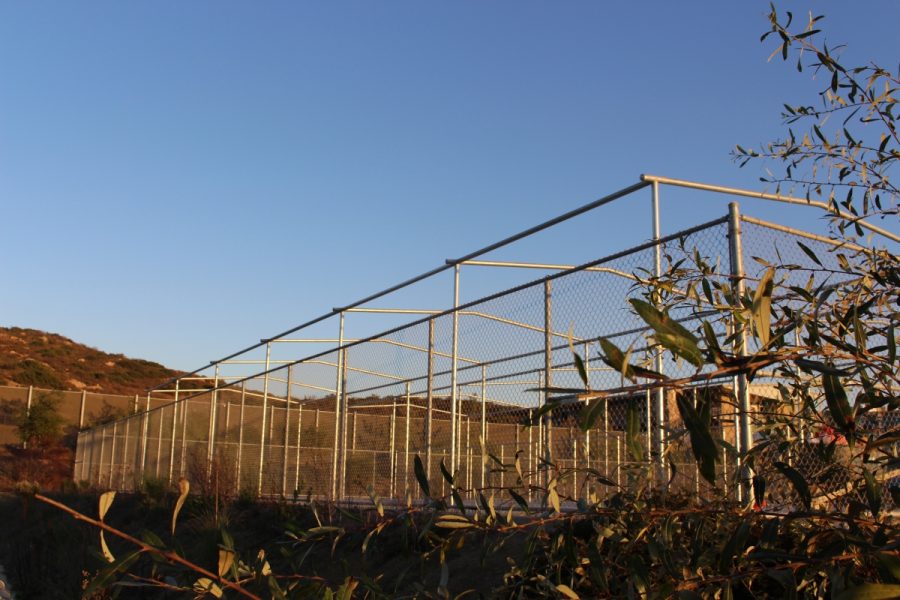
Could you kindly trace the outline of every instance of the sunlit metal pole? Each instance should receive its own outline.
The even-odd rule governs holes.
[[[544,284],[544,387],[548,390],[544,392],[544,405],[552,401],[550,389],[553,384],[552,361],[552,291],[550,279],[545,279]],[[546,439],[544,451],[547,464],[551,463],[553,459],[553,426],[552,411],[544,413],[542,419],[545,423],[545,435]],[[545,469],[544,485],[547,485],[548,473]]]
[[[289,453],[289,438],[290,416],[290,409],[292,389],[292,366],[288,366],[287,375],[287,386],[285,400],[285,421],[283,435],[282,478],[282,490],[281,492],[283,497],[287,497],[287,477]]]
[[[339,499],[344,499],[346,495],[347,462],[348,454],[348,429],[349,407],[349,396],[347,388],[348,356],[348,352],[346,348],[341,351],[343,356],[341,361],[342,369],[342,420],[341,451],[339,491]],[[354,413],[354,430],[353,434],[355,439],[355,423],[356,413]]]
[[[298,417],[296,443],[296,452],[295,463],[296,467],[295,472],[295,482],[294,489],[299,491],[300,485],[300,471],[301,473],[300,465],[301,451],[302,429],[303,405],[301,401],[298,406]]]
[[[733,201],[729,206],[729,245],[732,281],[734,297],[737,308],[741,307],[741,299],[744,294],[744,273],[742,253],[742,241],[739,205]],[[749,389],[745,373],[740,373],[737,377],[737,392],[739,408],[740,434],[740,455],[745,458],[752,447],[753,434],[750,413],[751,409]],[[737,332],[734,349],[735,353],[738,357],[745,357],[747,349],[746,329],[740,324],[736,322]],[[738,500],[743,500],[743,491],[741,487],[741,479],[748,483],[752,476],[752,472],[742,459],[738,479]]]
[[[666,448],[665,437],[665,390],[660,387],[655,390],[656,431],[654,435],[657,455],[658,479],[660,486],[665,480],[664,456]],[[655,181],[652,184],[652,199],[653,241],[656,242],[654,246],[654,275],[658,278],[662,275],[660,235],[659,190],[659,183]],[[658,373],[663,373],[663,357],[661,347],[654,349],[655,369]],[[650,432],[648,428],[648,437]]]
[[[84,426],[84,422],[86,402],[86,390],[82,390],[81,397],[79,414],[79,418],[78,427],[80,431]]]
[[[396,447],[395,443],[396,439],[396,421],[397,401],[395,396],[392,401],[390,420],[390,443],[389,466],[390,470],[389,483],[389,497],[395,497],[395,481],[396,459]]]
[[[433,424],[433,390],[434,356],[435,320],[431,318],[428,322],[429,327],[428,336],[428,346],[426,396],[425,441],[426,463],[425,467],[426,473],[426,478],[430,481],[431,476],[432,454]]]
[[[451,386],[451,416],[450,414],[451,428],[450,469],[454,473],[458,467],[457,460],[458,444],[457,425],[458,401],[457,378],[458,347],[459,337],[459,287],[460,267],[457,263],[454,267],[454,287],[452,331],[452,352],[451,375],[450,388]]]
[[[208,467],[208,477],[212,475],[212,469],[215,453],[215,443],[217,424],[217,407],[220,365],[216,364],[214,374],[214,384],[213,389],[210,395],[208,434],[207,463]]]
[[[487,443],[488,443],[487,434],[486,409],[486,367],[483,363],[481,366],[481,444],[482,450],[481,454],[480,485],[483,489],[486,484],[486,466],[485,462]]]
[[[409,485],[408,477],[409,471],[409,454],[410,432],[410,409],[411,405],[410,400],[410,384],[408,380],[405,385],[406,407],[404,454],[404,488],[408,493]]]
[[[240,402],[238,440],[236,474],[236,484],[239,492],[242,487],[242,471],[243,447],[245,420],[244,416],[245,412],[246,388],[246,382],[241,381],[241,397]]]
[[[142,425],[142,443],[140,465],[141,476],[143,477],[146,466],[147,449],[149,441],[149,427],[151,416],[151,397],[148,391],[146,398],[146,402]]]
[[[339,315],[339,328],[336,375],[335,396],[334,429],[334,433],[332,463],[332,486],[331,495],[333,500],[337,500],[339,489],[338,481],[339,477],[339,460],[341,429],[341,406],[343,386],[343,367],[342,363],[343,359],[344,315],[342,311]]]
[[[262,419],[260,433],[260,445],[257,484],[257,495],[262,496],[264,475],[266,434],[268,410],[269,375],[271,355],[271,341],[266,341],[265,366],[263,385]]]
[[[114,421],[113,424],[112,440],[110,458],[110,465],[108,483],[110,489],[114,489],[114,477],[116,454],[118,421]]]
[[[179,406],[179,397],[180,379],[176,379],[175,386],[174,400],[171,406],[173,410],[172,419],[172,424],[170,444],[170,450],[168,476],[168,480],[170,484],[173,482],[174,465],[175,455],[175,446],[177,421],[177,417]]]

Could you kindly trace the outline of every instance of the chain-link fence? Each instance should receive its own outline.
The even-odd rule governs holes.
[[[804,248],[814,250],[823,261],[835,260],[832,241],[747,218],[738,220],[735,204],[733,214],[580,266],[458,260],[452,265],[458,297],[459,274],[470,269],[539,269],[541,277],[495,294],[442,311],[360,307],[337,310],[338,338],[296,338],[297,328],[148,394],[138,414],[80,432],[74,477],[114,489],[135,489],[150,478],[171,482],[186,476],[199,491],[355,501],[371,496],[399,499],[421,496],[417,461],[433,495],[448,495],[451,478],[461,495],[474,501],[478,490],[515,486],[527,501],[539,502],[539,489],[552,480],[564,501],[601,496],[639,474],[668,489],[704,498],[711,488],[699,472],[675,405],[686,398],[698,411],[706,407],[723,456],[715,463],[718,488],[741,495],[740,455],[744,430],[752,445],[765,441],[766,431],[752,433],[778,394],[775,375],[762,372],[749,384],[738,377],[715,377],[670,389],[634,390],[601,357],[597,341],[604,337],[629,353],[630,363],[663,372],[671,379],[696,375],[695,366],[663,356],[650,342],[648,325],[629,308],[629,300],[657,301],[647,292],[655,277],[690,264],[703,265],[706,282],[732,283],[743,259],[747,280],[758,279],[767,263],[815,266]],[[816,473],[820,433],[802,428],[786,459],[828,489],[839,487],[840,473]],[[344,338],[344,318],[355,311],[404,316],[412,321],[363,339]],[[672,316],[688,329],[697,329],[706,313],[701,309],[673,311]],[[592,391],[603,391],[603,405],[586,427],[582,409]],[[702,298],[703,293],[671,284],[667,293]],[[722,342],[732,333],[722,319],[711,325]],[[754,467],[765,473],[772,469],[762,452]],[[809,276],[800,268],[789,277]]]
[[[61,419],[61,428],[64,433],[70,430],[77,430],[116,420],[137,412],[140,404],[138,395],[127,395],[109,394],[85,390],[78,391],[49,389],[32,386],[0,386],[0,445],[20,442],[17,424],[34,403],[49,402]]]

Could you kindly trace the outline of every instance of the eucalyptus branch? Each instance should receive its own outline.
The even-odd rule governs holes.
[[[65,512],[77,520],[82,521],[127,541],[138,547],[142,553],[150,553],[155,554],[170,562],[183,566],[244,596],[256,600],[262,599],[243,587],[215,574],[169,550],[157,548],[139,539],[109,525],[102,521],[87,516],[59,502],[41,494],[35,494],[34,497],[38,500]]]

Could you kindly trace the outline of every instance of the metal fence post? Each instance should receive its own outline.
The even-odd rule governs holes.
[[[143,478],[146,467],[147,448],[149,441],[149,424],[151,416],[150,409],[150,394],[148,391],[146,398],[146,402],[142,425],[142,438],[140,466],[141,477]]]
[[[246,381],[241,381],[241,393],[239,417],[238,442],[237,452],[236,483],[239,492],[242,487],[242,479],[243,445],[244,438],[245,414],[246,386]]]
[[[292,389],[292,366],[288,366],[287,373],[287,386],[285,400],[285,419],[283,435],[282,478],[282,496],[286,498],[287,488],[287,476],[289,453],[289,438],[290,416],[290,408]]]
[[[543,288],[544,294],[544,386],[546,390],[544,394],[544,406],[552,401],[550,389],[553,385],[552,366],[552,295],[551,280],[545,279]],[[542,419],[545,423],[545,460],[547,464],[551,463],[553,456],[552,410],[544,413]],[[545,469],[544,482],[546,486],[549,474]]]
[[[188,424],[189,416],[188,412],[190,397],[187,397],[181,403],[181,441],[179,471],[179,476],[184,477],[186,473],[186,452],[187,442]]]
[[[158,430],[156,463],[155,466],[154,475],[156,478],[160,478],[160,472],[162,456],[161,452],[162,448],[163,434],[165,410],[165,405],[160,407],[160,413]]]
[[[302,429],[303,405],[301,401],[298,405],[298,421],[297,426],[296,447],[295,466],[296,464],[295,475],[295,486],[294,484],[295,491],[298,491],[300,487],[300,461],[301,451]]]
[[[426,473],[426,477],[430,482],[431,476],[432,454],[433,422],[433,386],[434,364],[434,351],[435,321],[432,317],[428,322],[429,327],[428,338],[427,373],[426,394],[425,443],[426,463],[425,467]]]
[[[655,409],[657,425],[654,435],[657,455],[658,481],[660,485],[665,481],[664,457],[666,448],[665,433],[665,390],[659,386],[655,391]],[[652,184],[652,232],[654,244],[654,275],[658,278],[662,275],[661,259],[659,203],[659,182],[655,181]],[[657,346],[653,351],[655,360],[655,368],[658,373],[663,373],[663,357],[661,348]],[[648,428],[648,437],[650,433]]]
[[[459,290],[460,264],[455,264],[454,269],[454,286],[452,332],[452,351],[451,374],[451,411],[450,420],[451,428],[450,469],[452,475],[458,469],[458,448],[459,442],[457,432],[458,394],[457,385],[458,381],[457,376],[459,329]]]
[[[121,472],[120,481],[120,488],[125,490],[125,478],[127,466],[128,448],[130,433],[130,428],[131,418],[126,417],[124,420],[125,422],[125,431],[122,450]]]
[[[105,447],[106,430],[107,426],[103,425],[101,428],[101,435],[100,454],[98,464],[98,470],[97,485],[102,485],[103,473],[103,459]]]
[[[171,485],[173,481],[174,462],[175,456],[176,424],[179,405],[179,395],[180,379],[177,379],[175,383],[175,389],[174,402],[171,404],[172,408],[172,424],[170,446],[170,450],[168,476],[168,480]]]
[[[114,473],[115,469],[117,432],[118,421],[114,421],[113,424],[112,438],[110,456],[110,464],[108,480],[108,485],[110,489],[114,489]]]
[[[331,496],[333,500],[337,500],[339,491],[339,462],[341,427],[341,411],[343,376],[343,358],[344,312],[339,312],[339,333],[338,342],[335,392],[334,433],[332,463],[332,481]]]
[[[81,397],[79,413],[79,419],[78,426],[79,430],[84,428],[84,423],[85,412],[86,402],[86,390],[82,390]]]
[[[271,341],[266,341],[265,366],[263,392],[262,418],[260,434],[260,445],[257,484],[257,496],[262,496],[263,482],[264,478],[265,456],[266,430],[267,425],[268,407],[269,371],[270,367],[271,345]]]
[[[91,440],[89,456],[90,463],[85,477],[82,477],[92,484],[94,483],[93,476],[94,467],[96,462],[94,457],[96,444],[96,433],[97,427],[95,426],[90,430],[91,434]],[[99,486],[99,478],[97,483]]]
[[[347,457],[348,451],[348,434],[349,398],[347,387],[348,354],[346,349],[342,349],[342,370],[341,374],[342,384],[342,395],[341,402],[342,406],[341,439],[341,457],[339,478],[339,499],[344,499],[346,494]],[[354,413],[354,439],[355,437],[355,421],[356,413]]]
[[[485,462],[487,443],[488,443],[487,434],[486,411],[486,367],[483,363],[481,366],[481,431],[480,435],[481,441],[481,446],[480,461],[481,465],[480,470],[480,487],[484,488],[486,484],[486,466]]]
[[[395,455],[396,427],[396,421],[397,401],[395,396],[392,400],[391,414],[390,419],[390,442],[389,465],[390,470],[389,483],[389,497],[395,497],[395,479],[396,459]]]
[[[732,201],[729,205],[729,250],[733,292],[736,308],[741,307],[741,299],[744,293],[744,273],[742,253],[742,241],[739,204]],[[737,377],[737,393],[739,408],[740,436],[739,452],[741,456],[746,456],[752,447],[753,434],[750,414],[751,410],[749,388],[747,382],[746,374],[740,372]],[[746,330],[741,324],[735,323],[737,330],[734,345],[735,354],[739,357],[744,357],[746,353]],[[745,469],[746,464],[739,457],[741,468],[738,474],[738,483],[737,492],[739,501],[743,499],[743,492],[740,479],[745,479],[749,484],[752,474],[749,469]]]
[[[208,433],[207,464],[207,479],[209,482],[214,467],[215,449],[215,440],[217,431],[217,408],[219,380],[220,366],[216,363],[214,374],[214,385],[210,397]]]
[[[406,407],[404,451],[404,487],[407,494],[409,490],[409,483],[408,479],[409,469],[409,453],[411,412],[410,411],[411,404],[410,399],[410,384],[408,380],[405,385]]]

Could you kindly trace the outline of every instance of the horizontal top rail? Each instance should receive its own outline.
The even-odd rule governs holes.
[[[640,180],[650,183],[655,183],[726,194],[774,201],[778,202],[819,208],[836,217],[843,217],[839,211],[833,208],[829,204],[807,198],[800,198],[788,195],[766,193],[729,187],[651,175],[643,174]],[[856,219],[852,220],[861,227],[869,230],[900,244],[900,236],[891,232],[869,223],[862,219]]]
[[[651,185],[651,182],[640,181],[582,206],[475,251],[457,259],[449,259],[442,265],[345,306],[334,308],[329,312],[271,337],[262,339],[257,343],[242,349],[185,374],[189,376],[198,374],[208,367],[261,347],[277,338],[281,338],[326,320],[348,309],[357,307],[409,286],[445,271],[462,262],[473,259],[527,237],[640,190]],[[153,391],[179,378],[174,377],[146,391]]]
[[[169,379],[146,391],[151,392],[164,387],[176,380],[197,375],[210,367],[244,354],[348,311],[365,312],[363,305],[441,273],[456,266],[468,263],[479,257],[554,226],[655,184],[674,186],[731,195],[747,197],[818,208],[834,216],[842,216],[840,212],[824,202],[781,194],[774,194],[646,174],[642,174],[638,182],[607,195],[458,258],[446,260],[444,264],[344,306],[335,307],[330,311],[273,336],[261,339],[258,343],[246,347],[180,376]],[[900,236],[858,218],[855,223],[890,240],[900,243]],[[445,314],[441,312],[434,313],[428,310],[426,314]]]

